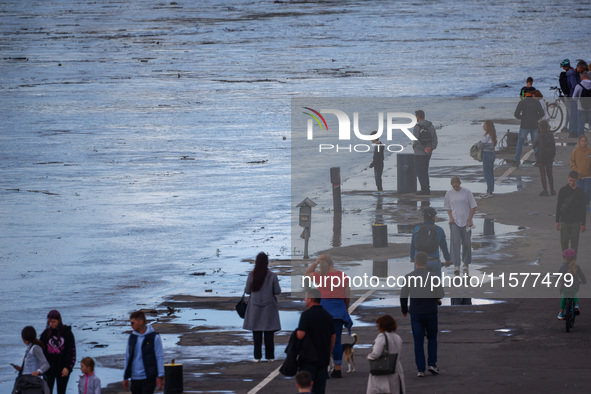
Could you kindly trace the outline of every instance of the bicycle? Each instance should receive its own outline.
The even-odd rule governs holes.
[[[573,298],[566,298],[565,313],[564,318],[566,326],[566,332],[570,332],[570,329],[574,327],[575,318],[576,314],[574,307],[574,302]]]
[[[563,110],[560,104],[564,102],[564,97],[560,88],[556,86],[549,88],[554,91],[554,101],[547,104],[547,112],[549,117],[548,121],[550,128],[550,132],[555,132],[561,128],[564,118]]]

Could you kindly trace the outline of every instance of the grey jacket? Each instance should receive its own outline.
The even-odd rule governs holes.
[[[243,328],[254,331],[276,331],[281,329],[276,295],[281,293],[277,275],[269,270],[260,290],[251,293],[251,286],[253,279],[252,271],[248,277],[245,289],[246,294],[251,294],[247,307],[244,320]]]
[[[81,376],[78,383],[78,388],[79,394],[101,394],[101,383],[99,378],[94,374],[88,376],[84,375]]]
[[[426,156],[432,153],[426,153],[424,149],[429,147],[421,143],[419,139],[420,135],[420,131],[423,129],[427,130],[431,136],[431,147],[434,151],[437,147],[438,141],[436,132],[435,128],[431,122],[426,120],[422,120],[414,126],[413,131],[413,135],[418,139],[413,144],[413,150],[415,155],[421,155]]]

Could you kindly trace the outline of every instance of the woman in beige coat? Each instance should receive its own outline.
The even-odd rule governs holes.
[[[395,333],[397,326],[395,319],[391,316],[386,314],[378,318],[376,321],[379,333],[374,342],[371,353],[367,356],[368,360],[374,360],[380,357],[386,350],[386,337],[388,344],[388,353],[393,354],[398,353],[398,357],[396,365],[396,370],[395,374],[375,376],[370,374],[368,379],[367,394],[379,394],[383,393],[398,394],[406,393],[404,374],[400,358],[400,353],[402,345],[402,340],[399,335]]]

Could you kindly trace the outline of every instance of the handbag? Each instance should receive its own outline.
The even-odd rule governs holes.
[[[245,292],[244,292],[239,302],[237,303],[235,308],[238,314],[241,318],[244,318],[247,307],[247,303],[244,298],[245,296]]]
[[[384,337],[386,342],[385,351],[378,359],[373,360],[369,360],[370,366],[370,373],[375,376],[394,374],[396,371],[396,366],[398,354],[399,353],[391,354],[388,351],[388,340],[386,335],[384,332]]]
[[[470,156],[476,160],[482,162],[482,149],[478,148],[478,143],[475,143],[470,149]]]

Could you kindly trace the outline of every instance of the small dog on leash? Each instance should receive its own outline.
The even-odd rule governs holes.
[[[343,354],[344,358],[348,365],[347,373],[355,372],[356,368],[354,358],[354,346],[358,340],[358,334],[352,334],[352,337],[354,337],[354,343],[346,343],[342,344]],[[334,360],[331,354],[329,370],[329,373],[334,370]]]

